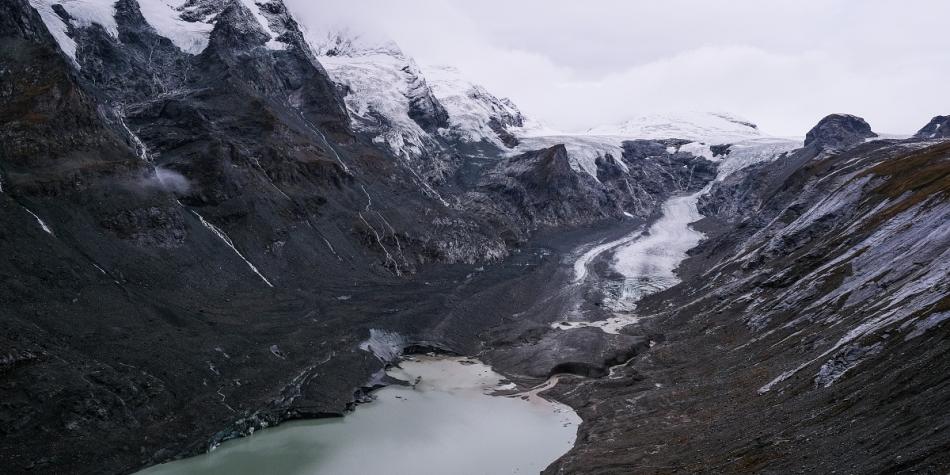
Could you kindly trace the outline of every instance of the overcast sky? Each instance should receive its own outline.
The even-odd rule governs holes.
[[[759,124],[763,130],[778,135],[802,135],[828,112],[849,112],[866,118],[877,132],[913,133],[935,115],[950,114],[950,45],[947,37],[950,0],[785,0],[676,0],[659,2],[548,0],[320,0],[287,0],[302,22],[309,27],[347,26],[356,31],[392,38],[420,64],[452,64],[497,95],[510,97],[524,112],[558,129],[578,130],[652,112],[691,110],[732,112]]]

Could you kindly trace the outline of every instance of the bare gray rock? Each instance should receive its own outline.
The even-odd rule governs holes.
[[[936,116],[926,125],[915,134],[915,137],[920,138],[932,139],[937,138],[945,138],[950,137],[950,115],[945,116]]]
[[[836,149],[845,148],[862,142],[866,139],[878,136],[871,129],[870,125],[863,118],[847,114],[831,114],[824,118],[806,134],[805,146],[814,146],[820,149]]]

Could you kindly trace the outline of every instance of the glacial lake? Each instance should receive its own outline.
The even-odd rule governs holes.
[[[357,406],[355,411],[341,418],[291,422],[257,432],[251,436],[226,442],[209,453],[144,469],[138,475],[219,474],[247,475],[316,474],[416,474],[536,474],[573,447],[580,418],[568,406],[547,400],[537,395],[538,390],[511,396],[491,395],[497,391],[514,388],[488,366],[467,358],[420,356],[401,362],[400,367],[389,370],[390,375],[408,382],[420,381],[414,386],[391,386],[375,391],[375,401]]]

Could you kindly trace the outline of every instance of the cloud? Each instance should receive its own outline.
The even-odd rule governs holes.
[[[146,177],[141,181],[140,185],[145,188],[158,189],[177,194],[184,194],[188,193],[191,187],[190,181],[184,176],[176,171],[159,166],[154,167],[154,174]]]
[[[770,132],[782,135],[801,135],[828,112],[850,112],[866,117],[876,130],[887,132],[913,132],[934,115],[950,113],[950,95],[942,93],[950,68],[950,56],[944,52],[944,20],[950,13],[950,2],[935,0],[884,1],[812,0],[732,0],[728,1],[678,0],[659,2],[536,0],[431,1],[325,0],[318,5],[306,0],[288,0],[289,7],[306,27],[318,30],[342,24],[367,34],[392,38],[421,64],[450,64],[497,94],[510,97],[527,113],[561,129],[582,129],[636,115],[667,110],[723,110],[745,116]]]

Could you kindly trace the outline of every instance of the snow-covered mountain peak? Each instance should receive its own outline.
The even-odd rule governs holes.
[[[251,26],[269,36],[264,46],[269,49],[278,50],[286,49],[285,35],[290,18],[281,0],[138,0],[138,6],[143,18],[159,35],[167,38],[182,51],[194,55],[201,53],[209,44],[211,33],[220,14],[232,5],[239,5],[248,11],[256,22]],[[30,0],[31,5],[36,9],[63,52],[76,62],[76,43],[72,36],[75,28],[86,28],[99,25],[112,37],[118,39],[118,27],[116,19],[116,0]]]
[[[450,133],[465,142],[476,142],[487,140],[498,145],[511,147],[516,144],[516,140],[509,129],[519,128],[525,126],[525,117],[515,104],[510,99],[496,97],[483,87],[466,79],[458,69],[450,66],[429,66],[422,68],[435,96],[444,106],[449,115]]]
[[[447,125],[446,111],[434,96],[420,69],[412,59],[404,55],[396,43],[390,40],[366,39],[347,30],[334,30],[316,37],[312,30],[308,35],[311,47],[332,80],[344,90],[344,101],[355,128],[369,133],[375,142],[384,144],[396,155],[405,159],[418,158],[434,148],[435,140],[431,134]]]
[[[334,27],[322,33],[311,32],[310,37],[311,47],[318,56],[334,56],[353,57],[375,55],[386,55],[402,59],[407,59],[399,45],[391,39],[377,35],[373,35],[358,33],[347,27]]]
[[[586,135],[617,136],[645,139],[657,139],[676,138],[714,143],[725,143],[765,136],[754,123],[734,115],[720,112],[673,112],[664,114],[657,113],[644,115],[626,120],[617,124],[595,127],[586,131]]]
[[[465,143],[486,144],[500,148],[511,147],[517,144],[517,138],[507,130],[523,126],[524,117],[512,101],[494,96],[483,87],[467,80],[457,68],[447,66],[421,67],[393,41],[387,38],[362,35],[345,28],[336,28],[323,33],[310,32],[308,36],[311,46],[333,81],[340,85],[346,93],[344,99],[355,127],[373,135],[375,141],[386,144],[395,155],[408,159],[421,156],[438,148],[438,143],[449,139]]]

